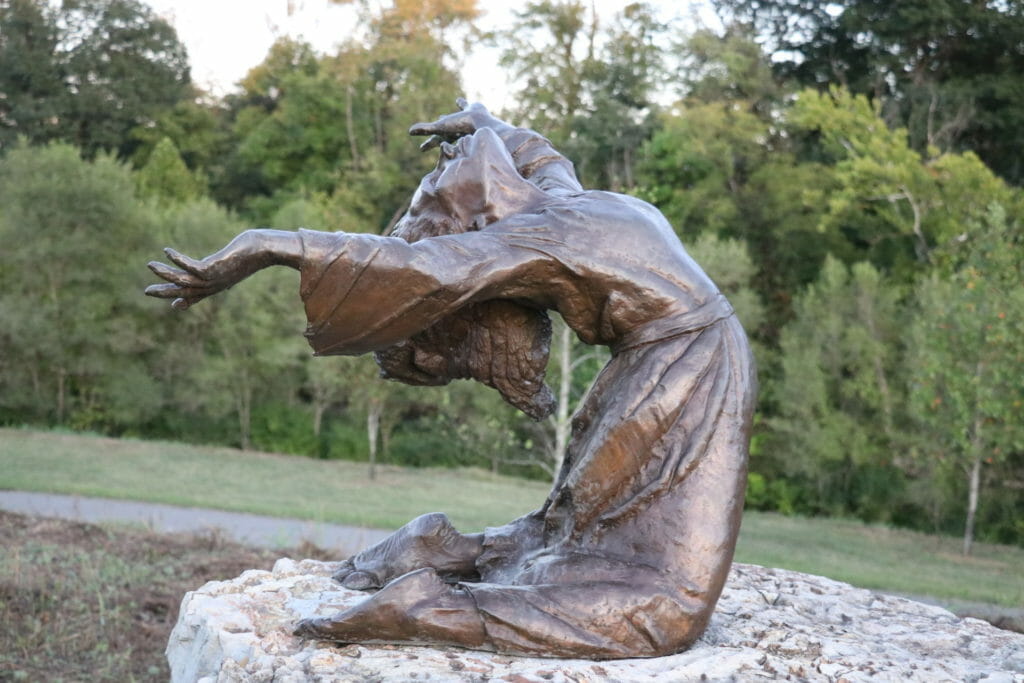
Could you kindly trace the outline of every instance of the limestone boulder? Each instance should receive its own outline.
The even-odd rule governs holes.
[[[230,581],[211,582],[186,595],[167,649],[173,681],[203,683],[396,680],[473,681],[705,681],[796,680],[841,682],[872,681],[985,681],[989,683],[1024,683],[1024,635],[998,629],[981,620],[960,618],[939,607],[875,593],[822,577],[749,565],[735,564],[707,633],[688,651],[663,658],[601,661],[516,657],[452,648],[347,645],[303,641],[290,634],[298,619],[332,614],[367,598],[367,594],[344,589],[330,578],[336,563],[281,559],[270,572],[251,570]]]

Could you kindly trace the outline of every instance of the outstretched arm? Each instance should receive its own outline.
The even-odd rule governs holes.
[[[555,285],[543,287],[539,275],[527,276],[538,268],[550,269],[550,259],[539,251],[518,244],[521,240],[493,229],[427,239],[411,244],[400,238],[338,232],[247,230],[221,250],[202,259],[194,259],[169,249],[166,254],[177,267],[151,262],[150,269],[167,283],[147,287],[147,295],[172,300],[173,307],[183,309],[234,285],[256,271],[272,265],[286,265],[300,270],[300,292],[308,318],[307,338],[317,353],[358,355],[390,346],[422,331],[449,313],[473,302],[501,298],[531,299],[539,296],[542,306]]]
[[[165,248],[165,254],[178,268],[154,261],[147,264],[152,272],[168,282],[149,286],[145,291],[147,295],[159,298],[172,299],[172,306],[177,309],[184,309],[212,295],[225,290],[261,269],[274,265],[283,265],[298,269],[302,261],[302,243],[298,233],[266,229],[253,229],[241,233],[222,249],[200,260],[186,256],[170,248]]]

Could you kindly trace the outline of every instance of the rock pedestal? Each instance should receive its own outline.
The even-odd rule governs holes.
[[[289,634],[300,618],[329,615],[367,598],[365,593],[346,590],[330,579],[335,563],[281,559],[271,572],[251,570],[230,581],[211,582],[186,595],[167,649],[173,682],[268,682],[397,680],[472,681],[739,681],[779,679],[821,681],[985,681],[989,683],[1024,683],[1024,635],[1003,631],[976,619],[961,619],[941,608],[874,593],[821,577],[748,565],[735,565],[707,632],[688,652],[662,658],[600,661],[516,657],[450,648],[347,645],[303,641]]]

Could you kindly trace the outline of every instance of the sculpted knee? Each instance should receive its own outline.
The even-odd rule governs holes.
[[[644,652],[644,656],[663,656],[677,653],[690,647],[705,629],[713,610],[713,605],[699,600],[682,600],[676,597],[663,594],[655,594],[640,608],[630,613],[627,618],[637,638],[637,647]]]
[[[411,520],[407,525],[410,531],[414,536],[427,538],[444,536],[451,533],[457,533],[446,514],[441,512],[425,513]]]

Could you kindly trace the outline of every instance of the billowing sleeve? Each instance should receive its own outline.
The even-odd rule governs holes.
[[[429,327],[444,316],[468,304],[495,298],[530,298],[529,283],[540,281],[529,274],[544,266],[545,256],[536,251],[511,245],[498,234],[474,232],[427,239],[411,244],[399,238],[362,234],[331,233],[300,230],[303,248],[300,291],[308,322],[306,336],[317,355],[357,355],[395,344]]]
[[[521,128],[514,128],[500,133],[501,137],[512,157],[520,174],[543,190],[549,192],[566,192],[575,193],[583,190],[576,176],[573,164],[555,149],[548,139],[532,130]]]

